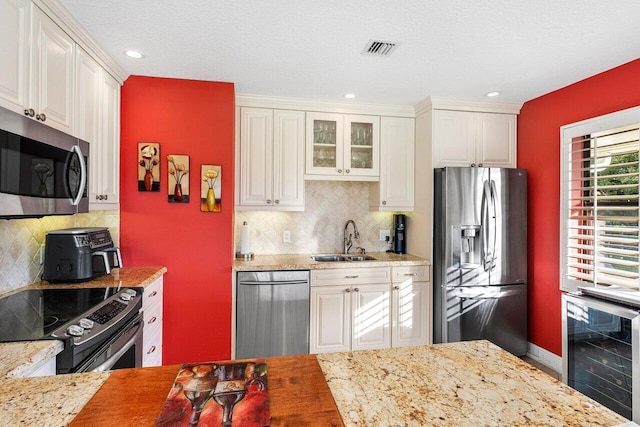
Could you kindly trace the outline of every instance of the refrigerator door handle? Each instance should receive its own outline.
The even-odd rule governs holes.
[[[496,246],[497,232],[497,217],[496,200],[496,196],[497,192],[494,180],[491,180],[490,185],[489,191],[490,197],[490,207],[491,211],[489,215],[489,221],[491,224],[488,231],[491,238],[492,236],[492,240],[490,248],[489,267],[488,271],[492,271],[495,259]]]
[[[454,294],[456,298],[462,299],[475,300],[482,300],[497,299],[504,298],[520,294],[522,290],[518,289],[511,289],[507,290],[500,290],[496,292],[480,294],[476,293],[469,293],[462,291],[458,292]]]
[[[484,271],[487,271],[487,261],[491,256],[489,249],[488,243],[490,224],[489,202],[491,195],[490,185],[488,181],[485,181],[483,185],[483,190],[481,206],[481,260]]]

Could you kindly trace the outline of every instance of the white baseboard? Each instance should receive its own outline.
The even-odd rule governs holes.
[[[527,356],[539,363],[561,374],[562,372],[562,357],[555,354],[549,351],[530,342],[528,342],[527,352]]]

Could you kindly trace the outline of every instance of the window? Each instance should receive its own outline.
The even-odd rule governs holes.
[[[639,135],[640,109],[635,108],[562,127],[561,177],[561,289],[570,291],[576,290],[577,286],[609,285],[640,289],[639,270],[639,158]]]

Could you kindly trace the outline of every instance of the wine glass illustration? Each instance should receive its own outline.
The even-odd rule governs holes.
[[[223,408],[222,426],[231,426],[233,410],[237,403],[244,398],[249,387],[253,390],[260,391],[264,389],[264,384],[254,376],[255,368],[255,363],[247,363],[245,364],[239,364],[224,366],[220,366],[218,377],[218,381],[213,399]]]
[[[190,419],[189,426],[194,427],[198,425],[201,413],[206,403],[212,396],[216,390],[216,386],[218,382],[218,366],[216,365],[207,365],[203,367],[197,366],[193,368],[195,375],[183,385],[183,391],[186,397],[190,400],[193,411]],[[213,369],[206,369],[210,366]]]

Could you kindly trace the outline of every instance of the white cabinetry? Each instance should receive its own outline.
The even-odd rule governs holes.
[[[378,181],[380,172],[379,167],[379,152],[380,148],[379,135],[380,120],[376,116],[307,112],[306,151],[306,172],[305,179],[326,180]]]
[[[27,375],[29,377],[38,377],[45,376],[56,375],[56,358],[55,356],[45,361],[39,368]]]
[[[487,113],[464,111],[436,110],[434,114],[434,167],[457,166],[516,167],[516,114]]]
[[[76,106],[75,131],[76,136],[90,143],[89,188],[90,210],[117,210],[119,206],[119,145],[120,107],[120,86],[94,59],[78,47],[76,61],[76,95],[75,102]]]
[[[302,111],[277,110],[258,108],[240,108],[240,118],[239,186],[240,190],[238,210],[265,210],[298,211],[304,210],[304,127],[305,115]]]
[[[370,210],[381,211],[414,211],[414,168],[415,156],[414,152],[415,140],[414,119],[397,117],[380,117],[380,182],[372,183],[370,189]]]
[[[143,333],[143,358],[142,363],[143,367],[156,366],[162,366],[162,360],[163,336],[162,332],[163,322],[163,277],[160,277],[144,289],[143,296],[143,306],[142,304],[144,326]]]
[[[392,271],[392,334],[392,347],[431,344],[431,312],[430,308],[431,296],[431,290],[428,266],[393,266]]]
[[[375,267],[373,268],[353,268],[326,270],[315,270],[311,272],[310,353],[318,353],[383,348],[391,346],[390,321],[390,267]]]
[[[28,103],[30,47],[29,43],[30,25],[30,0],[0,0],[0,51],[2,55],[2,66],[0,66],[0,106],[16,112],[23,115]]]

